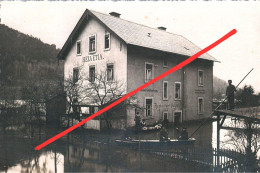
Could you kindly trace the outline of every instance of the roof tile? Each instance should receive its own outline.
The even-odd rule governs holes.
[[[101,13],[95,11],[91,11],[92,15],[93,14],[109,28],[128,44],[150,48],[167,52],[180,54],[188,56],[192,56],[202,49],[200,48],[190,41],[184,37],[180,35],[175,34],[164,31],[139,24],[132,22],[116,17]],[[207,53],[206,53],[198,58],[214,61],[218,61],[216,59]],[[150,33],[150,36],[147,34]]]

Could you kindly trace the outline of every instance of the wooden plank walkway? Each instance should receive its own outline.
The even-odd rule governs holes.
[[[213,116],[228,116],[236,118],[248,120],[252,121],[256,123],[260,123],[260,107],[253,107],[249,108],[243,108],[235,109],[234,111],[230,110],[215,110]]]

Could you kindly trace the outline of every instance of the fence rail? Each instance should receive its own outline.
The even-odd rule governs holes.
[[[260,171],[259,165],[254,165],[248,160],[248,155],[235,150],[225,149],[221,149],[218,154],[216,148],[209,149],[208,151],[204,151],[192,149],[185,149],[177,148],[177,149],[169,151],[149,151],[157,157],[166,157],[174,159],[178,159],[186,161],[198,163],[206,166],[210,166],[212,171],[215,172],[237,172]],[[260,161],[259,160],[257,161],[256,159],[256,163]]]

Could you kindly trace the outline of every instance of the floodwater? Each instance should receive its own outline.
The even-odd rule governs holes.
[[[192,151],[192,157],[180,154],[170,155],[164,154],[179,151],[183,151],[182,147],[175,149],[162,150],[161,148],[146,149],[136,148],[131,148],[115,145],[114,140],[120,138],[123,133],[120,131],[113,131],[100,133],[93,131],[82,131],[78,129],[65,136],[51,144],[38,151],[33,150],[35,147],[64,129],[56,128],[44,125],[27,125],[7,127],[0,127],[0,172],[78,172],[210,172],[214,170],[215,158],[212,152],[216,146],[216,122],[209,122],[200,128],[193,137],[197,139],[194,146],[186,146],[187,151]],[[221,130],[221,148],[240,150],[236,148],[230,142],[233,134],[226,130]],[[159,139],[159,133],[155,131],[136,134],[130,133],[131,138],[138,139]],[[185,124],[190,135],[201,123],[195,123]],[[168,127],[169,138],[176,138],[179,134],[174,127]],[[225,120],[229,122],[232,120]],[[257,157],[259,158],[259,152]]]

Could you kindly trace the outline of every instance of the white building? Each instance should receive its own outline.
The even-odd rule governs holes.
[[[127,93],[142,85],[151,79],[161,74],[201,50],[201,49],[184,37],[182,36],[167,32],[165,27],[152,28],[122,19],[120,18],[120,14],[113,12],[108,15],[86,9],[58,55],[59,59],[64,60],[64,74],[65,78],[71,75],[77,77],[80,72],[77,68],[82,67],[83,74],[90,77],[101,71],[106,71],[107,75],[107,80],[121,80],[124,84],[124,88]],[[213,63],[217,60],[208,54],[204,54],[192,63],[168,76],[136,94],[138,103],[143,109],[138,110],[141,116],[147,123],[151,123],[160,119],[166,118],[171,122],[200,119],[204,118],[211,113],[212,109],[213,81]],[[136,110],[132,108],[126,108],[126,110],[117,113],[122,115],[112,121],[112,127],[119,128],[133,126]]]

